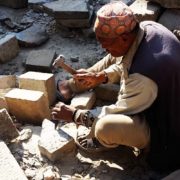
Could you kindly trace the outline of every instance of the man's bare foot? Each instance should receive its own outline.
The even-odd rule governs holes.
[[[73,115],[76,110],[77,109],[73,107],[65,104],[61,102],[59,102],[59,104],[58,102],[52,110],[51,115],[53,120],[64,120],[68,122],[72,122],[73,120]]]
[[[57,85],[58,95],[58,100],[60,101],[68,104],[70,101],[74,96],[75,95],[70,88],[68,84],[68,81],[66,80],[62,81],[58,81]]]

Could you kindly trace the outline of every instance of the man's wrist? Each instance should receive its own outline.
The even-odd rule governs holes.
[[[108,77],[106,73],[106,72],[103,71],[98,73],[97,72],[96,76],[98,79],[99,84],[103,83],[107,83],[108,81]]]

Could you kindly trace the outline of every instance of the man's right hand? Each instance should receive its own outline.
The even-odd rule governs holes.
[[[78,73],[73,76],[73,77],[77,84],[81,85],[79,86],[87,87],[89,89],[94,88],[100,84],[104,82],[106,82],[107,78],[106,80],[107,77],[105,73],[106,72],[102,72],[104,71],[98,73],[90,72],[86,71],[84,72],[81,70],[76,72]]]

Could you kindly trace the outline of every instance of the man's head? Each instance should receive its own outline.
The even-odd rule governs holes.
[[[118,2],[114,2],[107,4],[100,9],[99,9],[97,13],[97,17],[95,22],[94,29],[96,34],[97,40],[101,43],[103,48],[104,48],[110,53],[114,56],[116,57],[124,55],[127,52],[133,41],[135,36],[134,30],[137,24],[137,23],[133,14],[130,8],[126,5],[120,1]]]

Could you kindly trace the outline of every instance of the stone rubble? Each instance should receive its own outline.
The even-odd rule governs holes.
[[[6,109],[1,109],[0,112],[0,139],[5,141],[9,141],[9,142],[14,139],[18,137],[16,136],[19,136],[19,132],[18,131],[14,125],[12,120],[9,114]]]
[[[26,176],[25,175],[15,159],[6,145],[2,140],[0,143],[0,179],[3,180],[11,180],[16,179],[23,180],[27,180]]]

